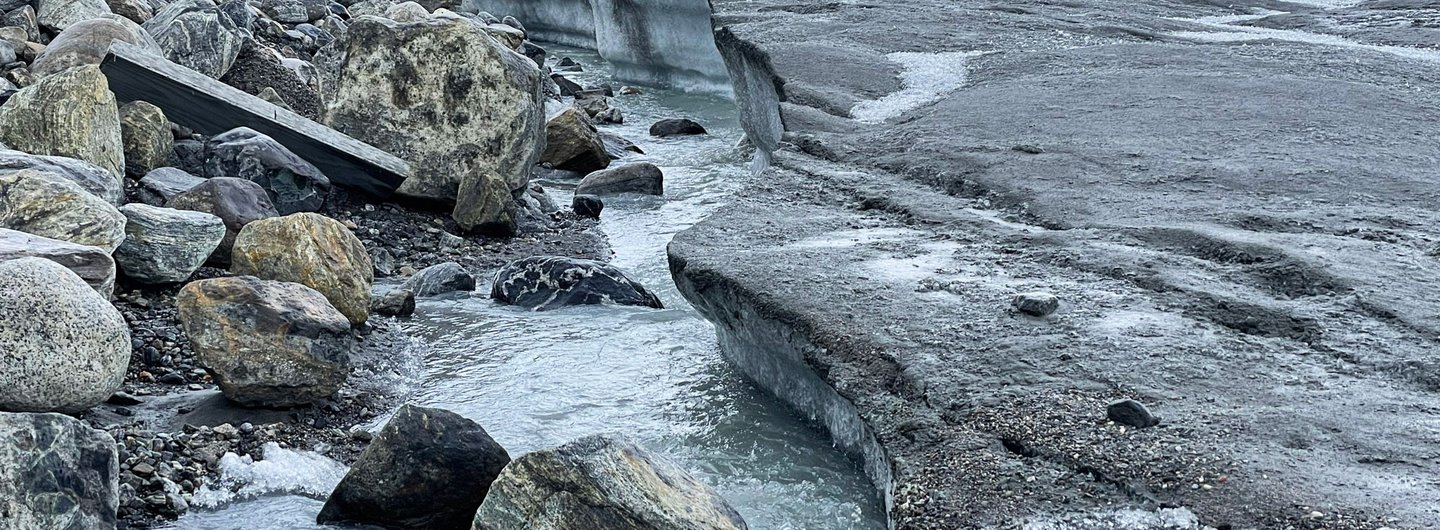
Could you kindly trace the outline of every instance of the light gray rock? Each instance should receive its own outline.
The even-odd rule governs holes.
[[[144,23],[154,16],[154,9],[146,0],[107,0],[107,4],[111,11],[117,16],[122,17],[137,24]]]
[[[0,366],[0,410],[15,412],[50,412],[77,413],[99,404],[121,387],[128,364],[131,350],[129,328],[119,312],[75,273],[58,263],[42,258],[21,258],[0,263],[0,349],[8,358]]]
[[[24,170],[0,176],[0,227],[21,231],[49,238],[98,247],[112,253],[121,243],[125,236],[125,218],[114,206],[91,194],[72,181],[51,173],[33,170]]]
[[[42,28],[55,32],[59,32],[76,23],[112,14],[105,0],[37,0],[36,11],[39,24]]]
[[[113,530],[116,526],[119,501],[119,466],[116,441],[107,433],[90,427],[80,420],[58,413],[0,413],[0,471],[0,523],[11,529],[82,529]]]
[[[250,223],[258,220],[279,216],[264,189],[254,182],[242,179],[224,177],[208,179],[189,190],[176,195],[166,202],[167,207],[210,213],[220,218],[226,226],[226,234],[220,245],[212,255],[212,262],[218,265],[225,266],[230,264],[232,247],[241,229]]]
[[[248,128],[240,127],[215,136],[206,143],[204,169],[207,178],[227,177],[244,179],[257,183],[266,191],[277,211],[283,215],[300,212],[313,212],[321,207],[331,186],[330,180],[318,169],[271,138]]]
[[[491,484],[510,460],[509,454],[476,422],[449,411],[406,404],[399,409],[355,463],[327,500],[317,519],[320,524],[359,523],[411,529],[467,529]]]
[[[404,283],[400,288],[411,292],[418,297],[427,297],[459,291],[474,291],[476,287],[476,279],[460,265],[454,262],[446,262],[422,269]]]
[[[218,79],[228,71],[235,61],[245,40],[245,33],[210,0],[179,0],[162,9],[141,26],[151,34],[170,60],[213,78]]]
[[[492,286],[491,296],[498,302],[539,310],[559,309],[566,306],[610,303],[662,308],[660,300],[642,285],[628,278],[622,271],[610,265],[590,260],[555,256],[536,256],[513,261],[500,269]]]
[[[383,17],[397,22],[408,23],[422,21],[430,17],[430,12],[418,3],[412,1],[408,1],[393,5],[384,10]]]
[[[153,38],[138,25],[132,21],[112,15],[86,20],[73,24],[54,38],[36,58],[29,69],[37,76],[43,77],[75,66],[87,64],[98,65],[104,58],[112,42],[117,40],[129,43],[160,54],[161,50]]]
[[[151,206],[132,202],[119,209],[127,217],[125,242],[113,253],[119,269],[128,277],[143,283],[155,284],[180,282],[190,277],[209,257],[226,235],[226,227],[220,218],[208,213]]]
[[[507,182],[497,175],[476,168],[465,175],[458,190],[452,217],[465,231],[497,236],[512,236],[517,232],[518,226],[516,217],[517,213],[514,198]]]
[[[663,173],[656,165],[646,162],[641,162],[590,173],[578,184],[575,193],[590,195],[607,195],[625,193],[636,193],[654,195],[663,195]]]
[[[0,228],[0,263],[27,257],[38,257],[55,262],[69,269],[92,287],[95,291],[108,300],[112,294],[116,271],[116,266],[109,252],[94,246],[76,244],[8,229]]]
[[[4,22],[7,26],[11,26],[19,28],[25,31],[27,37],[25,40],[32,42],[38,42],[42,40],[43,36],[39,27],[38,18],[34,9],[31,5],[24,5],[19,8],[7,11],[3,18]]]
[[[197,280],[182,288],[176,299],[179,321],[195,349],[199,362],[211,372],[226,397],[244,406],[286,407],[304,405],[333,394],[349,375],[350,322],[318,292],[298,283],[268,281],[249,276]]]
[[[147,102],[137,101],[126,103],[120,106],[119,113],[126,174],[136,176],[145,175],[152,170],[164,166],[173,145],[173,136],[170,130],[169,123],[161,109]]]
[[[74,157],[100,166],[118,178],[123,174],[123,151],[117,105],[106,78],[95,65],[84,65],[50,75],[17,92],[0,107],[0,142],[14,149],[32,154]]]
[[[137,191],[142,201],[153,206],[164,206],[170,198],[190,190],[201,184],[206,182],[206,179],[192,175],[182,170],[171,167],[162,167],[151,171],[139,180],[139,187]]]
[[[259,220],[246,225],[237,237],[232,252],[232,271],[271,280],[301,283],[320,292],[355,325],[367,321],[373,280],[373,265],[362,242],[338,221],[313,213],[298,213],[286,216]]]
[[[579,528],[604,528],[608,530],[744,530],[748,528],[742,517],[714,491],[669,460],[649,452],[623,437],[596,435],[579,439],[556,448],[528,453],[511,462],[492,484],[474,519],[473,530],[563,530]]]
[[[543,149],[545,119],[540,71],[534,63],[506,48],[472,20],[443,11],[424,20],[403,23],[376,17],[361,17],[351,22],[345,41],[323,51],[315,63],[322,66],[322,123],[412,162],[412,174],[397,190],[405,196],[453,202],[464,176],[473,171],[494,173],[513,191],[525,188],[531,169]]]
[[[67,157],[33,155],[14,150],[0,149],[0,175],[27,169],[33,169],[58,175],[73,181],[92,194],[116,206],[123,204],[124,192],[121,178],[99,167],[85,161]]]

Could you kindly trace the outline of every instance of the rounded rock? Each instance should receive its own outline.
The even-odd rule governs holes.
[[[373,265],[363,243],[339,222],[321,215],[310,213],[299,213],[286,216],[259,220],[246,225],[237,237],[232,252],[232,272],[272,280],[300,283],[320,292],[356,326],[367,321],[373,277]]]

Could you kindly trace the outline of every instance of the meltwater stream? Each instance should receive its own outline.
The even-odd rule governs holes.
[[[720,492],[756,530],[885,529],[885,513],[858,465],[835,450],[825,435],[777,401],[752,386],[726,364],[717,349],[714,331],[678,293],[668,273],[665,248],[674,234],[703,219],[721,205],[749,178],[733,103],[725,99],[641,87],[642,94],[616,97],[615,102],[625,113],[626,125],[601,126],[634,141],[647,152],[622,162],[649,161],[665,170],[665,197],[608,197],[600,226],[611,239],[615,264],[660,296],[667,309],[591,306],[536,313],[494,304],[486,297],[488,277],[474,295],[420,301],[415,316],[402,326],[428,345],[423,376],[410,400],[418,404],[449,409],[479,422],[513,457],[597,432],[622,432],[655,451],[666,453]],[[300,469],[231,462],[232,475],[268,486],[249,490],[269,493],[241,498],[207,512],[198,511],[178,520],[175,529],[312,529],[324,495],[337,479],[334,469],[293,452],[277,451],[281,458],[308,463]],[[658,119],[679,116],[694,118],[709,129],[709,136],[659,139],[648,136],[648,125]],[[565,74],[583,85],[612,81],[596,53],[550,46],[552,57],[570,56],[585,66],[586,72]],[[542,182],[560,204],[568,204],[574,182]]]

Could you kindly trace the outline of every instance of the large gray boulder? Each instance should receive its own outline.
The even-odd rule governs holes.
[[[476,280],[464,267],[454,262],[447,262],[423,268],[401,285],[400,289],[410,291],[417,297],[427,297],[459,291],[474,291],[476,287]]]
[[[118,40],[149,50],[158,55],[162,53],[157,42],[136,23],[113,15],[81,21],[71,25],[53,39],[31,64],[30,70],[33,74],[43,77],[76,66],[88,64],[97,66],[104,59],[112,43]]]
[[[123,175],[123,151],[116,99],[109,89],[108,81],[96,65],[84,65],[50,75],[12,95],[0,108],[0,142],[14,149],[33,154],[72,157],[100,166],[117,178]]]
[[[739,514],[715,492],[667,459],[649,452],[623,437],[596,435],[579,439],[556,448],[532,452],[513,461],[492,484],[474,519],[473,530],[572,530],[586,528],[603,528],[607,530],[742,530],[749,528]]]
[[[258,184],[265,189],[277,211],[283,215],[300,212],[313,212],[321,207],[331,186],[329,179],[317,168],[269,137],[248,128],[240,127],[215,136],[207,142],[205,150],[205,176],[210,178],[223,177],[241,178]]]
[[[450,411],[407,405],[400,408],[355,463],[327,500],[317,519],[320,524],[357,523],[409,529],[468,530],[491,484],[510,460],[509,454],[477,423]]]
[[[15,412],[49,412],[78,413],[103,402],[122,385],[130,355],[130,336],[128,326],[118,310],[71,270],[50,260],[32,257],[0,262],[0,351],[5,352],[6,361],[0,364],[0,410]]]
[[[121,177],[110,173],[104,169],[85,161],[67,157],[34,155],[14,150],[0,149],[0,174],[6,174],[26,169],[33,169],[55,174],[75,182],[87,191],[116,206],[124,202],[124,190]]]
[[[322,66],[322,123],[412,162],[412,174],[397,190],[405,196],[448,202],[454,201],[463,177],[475,170],[501,177],[510,191],[524,189],[531,169],[543,149],[545,120],[541,76],[536,64],[506,48],[474,21],[444,11],[426,19],[403,23],[377,17],[360,17],[351,23],[345,39],[323,50],[316,62]]]
[[[660,300],[642,285],[628,278],[622,271],[610,265],[590,260],[555,256],[535,256],[514,261],[506,265],[497,273],[491,292],[492,298],[501,303],[520,306],[536,310],[550,310],[568,306],[610,303],[624,305],[634,305],[662,308]]]
[[[182,170],[171,167],[161,167],[146,173],[144,177],[140,179],[136,191],[141,201],[154,206],[164,206],[169,199],[205,183],[206,179],[192,175]]]
[[[301,283],[320,292],[355,325],[367,321],[373,280],[373,264],[362,242],[338,221],[313,213],[298,213],[286,216],[259,220],[246,225],[237,237],[232,252],[232,272],[272,280]]]
[[[103,17],[112,13],[105,0],[36,0],[36,12],[38,23],[42,28],[55,32],[59,32],[66,29],[70,26],[86,20]]]
[[[116,442],[110,435],[69,416],[51,413],[0,413],[0,475],[0,525],[7,529],[112,530],[116,527],[119,498],[119,465]]]
[[[98,247],[76,244],[0,227],[0,263],[28,257],[36,257],[50,260],[69,269],[88,284],[99,294],[107,300],[112,295],[116,272],[116,266],[110,253]]]
[[[162,110],[152,104],[142,101],[134,101],[121,105],[119,110],[125,170],[127,174],[135,176],[145,175],[153,170],[164,166],[172,149],[174,138],[169,126],[169,122]]]
[[[0,176],[0,227],[79,244],[99,247],[109,252],[114,251],[125,237],[125,218],[113,205],[91,194],[72,181],[51,173],[33,170],[24,170]]]
[[[594,172],[585,176],[576,187],[575,193],[587,195],[608,195],[626,193],[633,193],[653,195],[663,195],[663,172],[652,163],[640,162]]]
[[[224,75],[235,61],[246,38],[245,34],[232,19],[210,0],[178,0],[162,9],[142,25],[154,38],[169,60],[217,80]]]
[[[176,298],[179,322],[194,347],[199,362],[211,372],[226,397],[244,406],[285,407],[304,405],[333,394],[349,375],[350,322],[318,292],[298,283],[268,281],[248,276],[196,280],[182,288]]]
[[[539,161],[551,164],[554,168],[582,173],[588,173],[604,169],[609,166],[611,160],[601,139],[599,132],[591,120],[584,112],[571,107],[550,119],[546,126],[546,147]]]
[[[279,216],[264,189],[257,184],[248,180],[226,177],[209,179],[180,194],[174,196],[166,202],[166,207],[210,213],[220,218],[226,227],[226,234],[212,256],[212,261],[218,265],[229,265],[231,260],[231,250],[240,231],[245,226],[254,221]]]
[[[120,211],[128,219],[125,228],[126,238],[114,254],[117,265],[126,276],[143,283],[155,284],[180,282],[190,277],[209,257],[225,236],[226,228],[223,221],[217,216],[202,212],[158,207],[136,203],[121,206]]]

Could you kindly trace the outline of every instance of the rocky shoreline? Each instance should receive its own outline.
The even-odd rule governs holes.
[[[378,0],[342,4],[320,0],[138,1],[39,0],[6,3],[0,46],[5,75],[0,86],[0,294],[0,343],[13,359],[0,373],[0,438],[20,445],[0,448],[0,527],[33,528],[151,528],[226,495],[220,473],[226,461],[262,460],[273,449],[308,450],[353,467],[319,520],[426,526],[430,511],[445,512],[451,527],[532,528],[532,519],[613,521],[617,528],[660,528],[644,521],[667,520],[711,529],[746,527],[719,496],[669,463],[620,437],[597,436],[519,458],[518,469],[479,425],[446,411],[405,406],[377,433],[366,428],[403,405],[425,347],[399,329],[418,298],[493,287],[496,301],[535,310],[596,303],[660,306],[647,289],[604,262],[611,254],[597,223],[606,194],[661,194],[663,175],[653,164],[624,164],[634,144],[594,125],[625,119],[611,87],[579,87],[561,73],[581,66],[531,43],[520,20],[446,6]],[[131,77],[147,68],[210,98],[197,110],[193,98],[118,101],[112,89],[143,93]],[[531,496],[557,473],[588,503],[539,514]],[[531,176],[537,173],[579,179],[575,205],[562,209]],[[390,177],[348,173],[353,167],[390,171],[408,171],[396,190],[376,189]],[[479,458],[489,463],[460,479],[445,479],[444,467]],[[703,127],[660,124],[655,136],[704,134]],[[412,521],[388,519],[396,502],[422,512]],[[421,470],[388,468],[396,450]],[[506,487],[504,496],[486,494],[492,481]],[[635,486],[658,475],[667,483]]]

